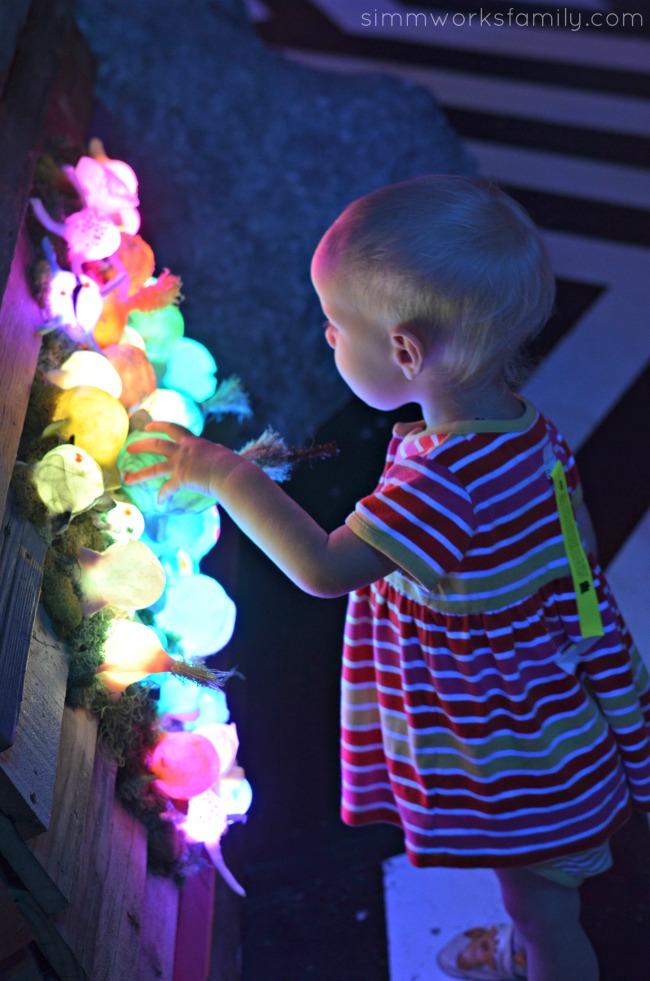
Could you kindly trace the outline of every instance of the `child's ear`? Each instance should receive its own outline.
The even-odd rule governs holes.
[[[413,379],[418,375],[424,366],[425,354],[425,347],[419,331],[411,325],[405,323],[399,325],[391,330],[392,356],[394,361],[401,369],[408,380]]]

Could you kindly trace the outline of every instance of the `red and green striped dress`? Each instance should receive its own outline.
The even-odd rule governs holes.
[[[650,812],[650,681],[600,568],[590,556],[605,635],[595,640],[582,640],[574,591],[549,472],[557,459],[563,464],[574,508],[582,495],[575,460],[555,428],[527,401],[521,419],[453,423],[444,434],[420,429],[392,439],[378,488],[359,503],[346,522],[358,536],[396,561],[400,570],[350,595],[345,634],[342,681],[342,817],[351,826],[380,821],[402,826],[409,860],[419,866],[495,867],[531,864],[591,848],[605,842],[628,817],[632,803]]]

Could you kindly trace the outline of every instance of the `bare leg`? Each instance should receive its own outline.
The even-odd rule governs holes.
[[[529,981],[598,981],[599,974],[596,956],[579,921],[580,900],[578,890],[557,884],[525,868],[495,870],[500,886],[505,907],[515,926],[517,940],[523,942],[526,949]]]

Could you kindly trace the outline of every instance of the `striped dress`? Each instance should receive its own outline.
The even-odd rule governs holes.
[[[591,848],[605,842],[628,817],[632,803],[650,812],[650,681],[600,568],[590,556],[605,635],[595,640],[582,640],[573,587],[549,471],[558,459],[563,465],[574,508],[582,494],[572,453],[552,425],[527,401],[520,419],[452,424],[444,434],[423,430],[393,436],[378,488],[358,505],[346,524],[362,539],[395,560],[400,570],[350,595],[346,625],[342,677],[342,817],[350,826],[385,821],[403,827],[407,854],[412,864],[466,867],[527,865]]]

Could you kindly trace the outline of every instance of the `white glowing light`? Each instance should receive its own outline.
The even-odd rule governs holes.
[[[38,494],[52,516],[70,511],[73,516],[87,510],[104,492],[104,482],[101,468],[85,450],[71,444],[64,444],[51,450],[33,467],[32,478]]]
[[[72,272],[58,269],[52,276],[48,294],[47,303],[51,316],[62,324],[83,335],[92,332],[103,311],[103,301],[98,284],[84,274],[77,276]]]
[[[175,390],[158,388],[151,395],[142,402],[140,408],[145,410],[154,421],[162,421],[176,423],[184,426],[196,435],[200,435],[204,426],[204,419],[200,410],[194,401],[187,396]]]
[[[189,802],[187,815],[181,826],[186,836],[195,842],[212,843],[217,843],[227,828],[227,812],[225,804],[214,791],[210,789],[199,795],[193,797]]]
[[[221,585],[209,576],[200,574],[173,579],[168,585],[164,595],[165,606],[155,614],[157,625],[168,632],[178,636],[185,655],[189,657],[205,657],[222,649],[229,641],[233,633],[236,615],[236,607]]]
[[[74,351],[62,364],[60,368],[47,372],[48,379],[62,389],[68,389],[84,385],[100,389],[118,399],[122,392],[122,381],[116,369],[104,355],[90,351]]]
[[[101,530],[106,532],[118,543],[124,543],[128,541],[140,539],[144,531],[145,525],[144,517],[138,508],[130,502],[117,502],[114,507],[93,519],[96,526]]]
[[[81,547],[78,554],[79,572],[79,585],[82,595],[81,605],[84,615],[91,615],[107,605],[126,611],[131,611],[148,607],[158,599],[164,590],[166,581],[163,568],[154,553],[141,541],[131,540],[124,543],[116,543],[101,553]]]
[[[219,757],[220,765],[220,774],[225,775],[229,772],[235,763],[239,745],[239,740],[235,723],[210,723],[195,727],[194,731],[202,735],[212,743]]]
[[[234,773],[220,779],[216,787],[216,791],[225,806],[228,816],[243,815],[247,813],[252,803],[253,795],[252,788],[248,780],[244,776],[234,775]]]

